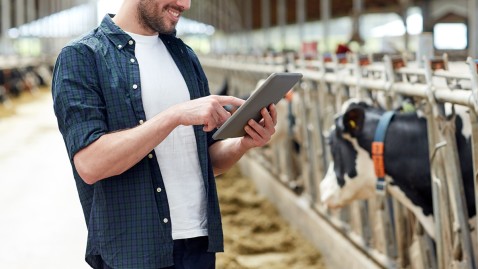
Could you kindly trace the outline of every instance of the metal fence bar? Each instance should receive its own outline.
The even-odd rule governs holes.
[[[303,105],[303,110],[300,116],[303,121],[302,131],[303,137],[302,145],[307,152],[302,159],[310,163],[302,165],[302,175],[305,182],[305,191],[311,199],[312,205],[320,206],[316,185],[324,175],[328,160],[323,133],[323,128],[331,115],[327,107],[333,104],[320,100],[332,95],[334,111],[338,111],[344,100],[353,97],[363,98],[375,93],[383,93],[388,100],[386,107],[391,107],[392,97],[408,96],[427,101],[430,113],[428,119],[430,153],[441,140],[445,139],[449,145],[436,153],[437,159],[431,161],[433,202],[435,211],[436,253],[430,240],[421,228],[415,229],[415,233],[411,238],[398,236],[408,233],[407,222],[398,218],[402,216],[406,221],[405,213],[397,203],[382,203],[381,209],[394,207],[395,223],[391,223],[390,213],[382,212],[383,229],[390,230],[379,238],[373,238],[374,241],[385,240],[384,247],[380,252],[389,258],[378,255],[369,254],[388,268],[406,266],[410,259],[406,251],[406,246],[412,247],[413,237],[419,237],[418,244],[421,251],[422,268],[448,268],[453,264],[466,268],[475,268],[475,258],[470,238],[462,192],[461,179],[453,133],[440,131],[437,119],[442,116],[439,109],[440,103],[450,103],[466,106],[472,109],[473,149],[474,172],[478,166],[478,119],[475,114],[478,110],[478,82],[475,63],[470,60],[468,65],[472,66],[470,74],[453,72],[449,71],[447,57],[443,57],[444,70],[434,70],[426,63],[424,68],[415,68],[406,64],[400,68],[395,68],[391,59],[385,56],[384,63],[373,63],[363,67],[358,64],[359,59],[356,55],[350,64],[350,57],[345,64],[339,62],[337,57],[332,56],[332,63],[325,60],[293,62],[288,54],[288,61],[284,61],[285,57],[274,59],[261,60],[242,57],[201,58],[201,61],[205,67],[240,76],[244,74],[266,74],[286,71],[303,73],[303,81],[315,86],[309,89],[300,87],[299,91],[307,100]],[[365,203],[355,210],[344,209],[340,217],[324,214],[330,221],[342,229],[348,229],[350,220],[349,212],[359,212],[360,220],[353,223],[363,226],[359,230],[351,229],[361,235],[361,239],[357,239],[353,232],[347,232],[348,237],[370,253],[377,253],[364,247],[371,238],[367,237],[368,222],[364,215],[368,214],[368,205]],[[464,254],[464,261],[455,260],[452,249],[453,242],[459,242],[459,246]],[[475,192],[478,192],[478,176],[475,171]],[[451,218],[455,223],[455,227],[448,223]],[[442,84],[435,84],[438,79],[444,80]],[[451,164],[448,156],[454,156]],[[370,247],[378,247],[375,241]],[[317,130],[320,134],[313,134]]]

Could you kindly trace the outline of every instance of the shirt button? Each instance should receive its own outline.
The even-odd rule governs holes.
[[[133,45],[134,43],[133,39],[132,41],[131,39],[128,43],[129,45]]]
[[[144,122],[144,120],[139,120],[139,124],[142,125]]]
[[[163,221],[164,223],[168,223],[169,220],[166,218],[164,218]]]
[[[134,57],[133,59],[132,57],[130,60],[131,63],[134,63],[135,61]]]
[[[153,154],[148,154],[148,158],[151,159],[153,158]]]
[[[159,186],[156,190],[159,194],[162,190]]]
[[[119,50],[120,49],[122,48],[122,45],[119,45],[117,46]]]
[[[135,89],[139,88],[138,87],[138,85],[137,84],[133,84],[132,88]]]

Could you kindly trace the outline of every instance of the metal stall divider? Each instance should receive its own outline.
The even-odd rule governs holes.
[[[422,68],[408,67],[405,59],[385,58],[383,62],[357,66],[361,60],[356,56],[351,64],[339,63],[336,57],[332,56],[333,62],[325,62],[325,58],[321,58],[318,63],[307,64],[308,70],[304,70],[304,79],[297,91],[303,98],[303,109],[298,116],[303,120],[300,127],[305,136],[301,145],[305,152],[303,170],[310,169],[306,178],[305,193],[296,193],[298,197],[308,194],[310,203],[320,217],[326,220],[357,247],[385,268],[474,268],[474,256],[460,189],[459,170],[457,166],[456,149],[450,146],[454,143],[449,123],[441,120],[443,115],[441,103],[446,102],[472,107],[471,117],[473,132],[473,150],[474,172],[478,166],[478,145],[476,137],[478,133],[478,82],[475,63],[469,58],[471,76],[450,72],[445,56],[438,65],[442,65],[443,70],[432,70],[431,64]],[[395,199],[390,203],[376,199],[358,203],[351,207],[341,210],[340,216],[325,210],[318,198],[320,194],[316,186],[324,175],[329,159],[324,134],[331,123],[330,117],[340,110],[341,103],[350,97],[348,93],[356,97],[366,97],[381,94],[392,96],[387,102],[389,107],[403,95],[421,101],[428,120],[429,145],[435,217],[435,247],[432,240],[423,229],[413,214]],[[249,75],[251,79],[260,77],[278,66],[270,63],[226,63],[219,61],[207,62],[207,69],[235,70],[233,80],[242,80]],[[372,227],[378,215],[384,229],[379,233]],[[447,86],[443,87],[435,84],[436,78],[445,78]],[[411,252],[418,249],[420,258],[416,259]],[[354,214],[360,218],[354,221],[349,213]],[[285,66],[291,71],[292,65],[289,61]],[[373,208],[375,203],[380,210],[379,214]],[[285,150],[279,150],[278,155],[287,154]],[[475,171],[475,190],[478,189],[476,182],[477,174]],[[441,142],[445,140],[447,144],[444,148]],[[471,79],[472,86],[465,84]],[[275,165],[270,165],[268,169],[273,170]],[[393,213],[384,210],[393,208]],[[376,216],[367,219],[367,214]],[[451,160],[448,156],[455,156]]]
[[[393,230],[396,250],[396,266],[399,268],[404,268],[410,265],[410,258],[408,252],[409,245],[411,244],[411,231],[407,229],[408,211],[400,202],[391,195],[387,199],[391,199],[391,209],[393,209],[393,224],[394,232]],[[406,57],[394,57],[393,60],[390,56],[386,55],[384,57],[384,73],[385,87],[385,103],[387,110],[396,109],[394,105],[397,101],[392,97],[398,95],[392,91],[392,87],[396,80],[400,81],[404,80],[403,76],[396,75],[395,72],[402,68],[406,67]]]
[[[365,247],[370,246],[372,238],[372,231],[370,217],[369,202],[367,199],[362,201],[358,201],[358,203],[354,203],[356,212],[358,223],[357,222],[358,233],[363,240]],[[366,89],[362,85],[362,80],[364,73],[365,67],[369,66],[371,62],[369,58],[361,59],[358,54],[353,54],[352,57],[353,61],[352,62],[351,70],[356,80],[356,84],[354,88],[354,96],[360,100],[368,99],[368,93]]]
[[[467,57],[467,62],[470,73],[471,79],[472,103],[470,106],[470,121],[472,129],[472,145],[473,167],[473,179],[474,183],[475,203],[475,208],[478,209],[478,136],[478,80],[477,61],[472,59],[471,57]],[[474,242],[474,255],[477,259],[478,248],[477,243],[478,245],[478,234],[477,230],[478,226],[478,217],[475,216],[476,220],[474,231],[474,238],[472,238],[472,242]]]
[[[446,269],[451,263],[452,258],[449,253],[452,253],[452,225],[449,216],[451,210],[447,202],[449,198],[449,190],[446,186],[446,174],[444,170],[444,161],[443,152],[439,152],[447,144],[437,131],[438,127],[434,117],[439,115],[438,106],[434,93],[432,73],[433,64],[428,62],[424,58],[425,70],[425,74],[426,82],[428,86],[427,90],[428,98],[426,114],[427,119],[429,143],[430,155],[430,166],[432,178],[432,190],[434,210],[435,234],[437,261],[437,265],[439,269]]]
[[[453,227],[452,233],[453,257],[450,258],[451,264],[445,264],[446,267],[450,266],[460,266],[464,268],[475,268],[475,265],[468,222],[468,215],[464,199],[463,182],[458,159],[456,142],[454,134],[454,122],[451,120],[447,120],[444,114],[443,104],[438,103],[435,96],[436,86],[435,88],[432,75],[432,63],[425,58],[424,64],[428,90],[427,92],[428,102],[431,107],[431,114],[429,118],[430,124],[429,134],[435,133],[433,139],[439,139],[434,141],[435,145],[430,145],[430,149],[434,149],[436,144],[445,141],[447,145],[438,150],[438,157],[448,161],[443,161],[443,166],[445,174],[442,180],[442,186],[448,189],[448,197],[440,197],[451,204],[451,215],[453,219],[452,227]],[[436,225],[440,225],[444,218],[435,220]],[[436,231],[438,234],[441,230]],[[441,203],[435,200],[434,202]],[[462,255],[457,254],[462,252]]]

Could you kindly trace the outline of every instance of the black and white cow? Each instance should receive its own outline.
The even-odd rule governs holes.
[[[325,176],[320,185],[321,199],[324,204],[331,208],[342,207],[357,199],[367,199],[375,196],[377,179],[372,158],[371,147],[379,120],[384,111],[370,106],[364,103],[351,102],[344,105],[343,113],[337,117],[329,135],[329,145],[333,159]],[[419,116],[414,111],[407,113],[397,113],[393,118],[386,132],[384,151],[384,163],[389,192],[415,214],[430,236],[434,237],[432,193],[426,119]],[[470,137],[471,131],[467,119],[462,118],[468,114],[461,114],[456,116],[456,138],[469,216],[475,216],[473,177]]]

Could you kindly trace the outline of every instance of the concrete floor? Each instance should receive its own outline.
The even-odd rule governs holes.
[[[57,128],[56,119],[53,113],[51,95],[44,92],[38,95],[34,102],[18,106],[15,116],[0,119],[0,268],[16,269],[45,268],[53,269],[58,268],[81,269],[91,268],[84,261],[84,254],[86,246],[87,231],[67,155],[62,138]]]

